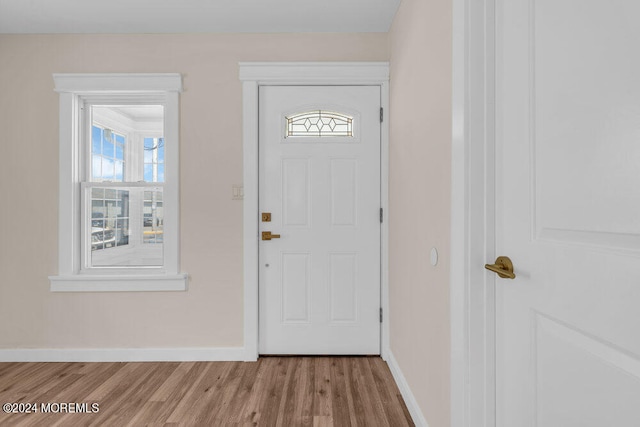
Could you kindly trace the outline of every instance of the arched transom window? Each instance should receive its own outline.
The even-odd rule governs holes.
[[[353,117],[336,112],[320,110],[315,110],[292,115],[286,117],[286,126],[285,137],[353,137]]]

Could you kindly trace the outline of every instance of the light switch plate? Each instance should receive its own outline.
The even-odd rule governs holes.
[[[244,189],[242,184],[233,184],[232,187],[232,200],[243,200],[244,196]]]

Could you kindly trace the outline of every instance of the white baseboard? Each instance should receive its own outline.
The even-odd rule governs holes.
[[[384,352],[385,354],[387,363],[398,387],[415,425],[418,427],[428,427],[428,424],[402,372],[393,354],[389,348]]]
[[[0,362],[143,362],[162,361],[166,362],[177,361],[256,361],[255,355],[249,355],[244,347],[219,348],[215,347],[190,347],[186,348],[107,348],[85,349],[61,349],[57,348],[43,349],[0,349]]]

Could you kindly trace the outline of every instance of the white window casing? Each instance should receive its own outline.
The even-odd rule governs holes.
[[[179,242],[179,94],[182,90],[181,74],[54,74],[55,91],[59,93],[60,144],[59,151],[59,248],[58,275],[50,276],[51,291],[85,292],[134,291],[182,291],[187,289],[188,275],[180,271]],[[159,104],[164,106],[165,170],[165,181],[163,185],[164,229],[162,267],[87,268],[83,255],[82,237],[83,233],[82,184],[86,176],[88,151],[82,135],[84,131],[83,104],[110,103],[138,105],[145,104]]]

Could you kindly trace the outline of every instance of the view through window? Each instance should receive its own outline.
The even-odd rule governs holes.
[[[162,105],[90,105],[90,138],[87,142],[90,152],[87,179],[83,184],[84,189],[85,205],[89,210],[85,215],[87,225],[84,232],[85,251],[89,254],[89,267],[146,267],[161,266],[163,261],[164,209],[163,195],[165,156],[165,140],[163,134],[164,110]]]

